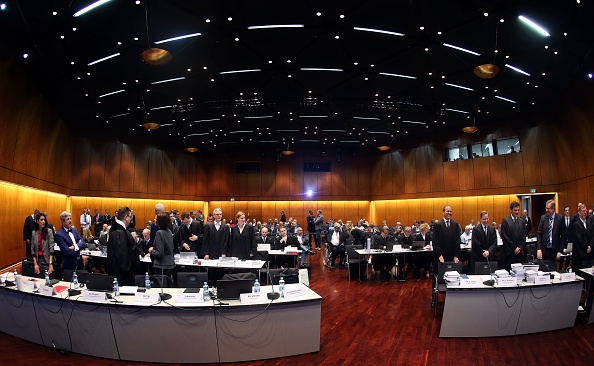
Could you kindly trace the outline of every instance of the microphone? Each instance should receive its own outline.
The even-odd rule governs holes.
[[[160,297],[161,301],[168,300],[172,298],[172,295],[163,292],[164,269],[162,267],[161,269],[161,288]]]
[[[491,269],[489,258],[490,254],[486,257],[489,269],[489,273],[491,278],[492,279],[484,281],[483,284],[487,286],[494,286],[495,282],[494,278],[493,280],[493,275]]]
[[[270,300],[275,300],[279,298],[280,298],[280,293],[274,291],[274,284],[271,276],[269,271],[268,275],[272,288],[272,292],[271,292],[267,294],[267,298]],[[281,272],[282,273],[285,271]]]

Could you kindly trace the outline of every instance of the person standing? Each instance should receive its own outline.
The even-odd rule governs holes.
[[[513,201],[510,205],[510,215],[504,218],[501,227],[501,236],[503,244],[503,248],[502,255],[504,256],[503,263],[505,269],[510,270],[512,263],[520,263],[524,261],[525,255],[525,248],[526,230],[524,221],[519,217],[520,205],[517,201]]]
[[[102,229],[103,223],[103,215],[99,214],[98,210],[96,208],[95,213],[93,219],[94,236],[99,237],[99,234]]]
[[[524,221],[525,225],[526,232],[526,236],[527,236],[531,235],[532,227],[532,223],[531,219],[528,215],[528,211],[527,210],[523,210],[522,220]]]
[[[156,216],[156,223],[159,229],[155,235],[154,246],[149,248],[150,255],[153,260],[153,265],[156,275],[165,276],[172,278],[173,268],[175,267],[174,256],[173,234],[169,228],[171,223],[168,212],[160,211]],[[161,285],[165,288],[166,283],[161,277]]]
[[[547,200],[545,207],[546,214],[541,216],[537,234],[537,258],[540,260],[554,260],[558,261],[566,244],[566,237],[564,228],[564,224],[562,216],[556,214],[555,209],[555,202],[552,200]],[[556,267],[551,269],[556,271]]]
[[[206,225],[204,232],[203,251],[204,259],[217,259],[220,257],[225,257],[226,255],[230,232],[228,226],[222,222],[222,208],[215,208],[213,211],[214,220]]]
[[[32,260],[31,252],[32,254],[31,243],[31,236],[32,232],[35,228],[35,217],[40,213],[40,209],[35,209],[33,214],[26,217],[23,228],[23,239],[25,243],[25,249],[26,251],[25,256],[29,262]]]
[[[34,271],[37,275],[42,274],[41,270],[47,269],[49,274],[54,272],[52,259],[54,254],[54,239],[52,229],[51,231],[47,225],[46,216],[42,213],[38,213],[36,216],[36,226],[31,235],[31,253],[34,264]]]
[[[592,251],[594,244],[594,229],[591,220],[587,220],[588,210],[585,205],[581,204],[578,207],[578,212],[579,216],[578,220],[574,221],[572,229],[573,244],[572,259],[572,263],[573,271],[575,272],[583,267],[582,264],[585,259]]]
[[[480,214],[480,222],[473,230],[471,244],[472,242],[472,254],[470,264],[471,273],[474,273],[474,264],[477,262],[495,261],[495,252],[497,245],[497,238],[496,229],[489,225],[489,215],[487,211],[482,211]]]
[[[324,229],[324,217],[320,208],[317,212],[318,215],[314,222],[316,233],[315,243],[316,245],[316,250],[321,250],[322,242],[322,238],[321,236]]]
[[[60,249],[62,257],[62,269],[76,270],[78,266],[78,260],[80,256],[80,250],[86,248],[86,244],[75,228],[72,224],[72,217],[71,213],[67,211],[63,211],[60,215],[60,219],[63,226],[56,232],[55,241],[58,245]]]
[[[315,218],[313,214],[313,210],[310,209],[308,215],[306,219],[307,225],[308,238],[310,243],[313,243],[314,249],[316,245],[316,236],[315,231],[316,233],[315,224]]]
[[[286,217],[284,210],[281,210],[280,213],[281,213],[280,222],[285,223],[286,223],[287,220]]]
[[[232,257],[236,257],[241,260],[254,259],[255,254],[257,253],[257,249],[255,239],[254,227],[247,224],[245,215],[242,211],[238,211],[235,217],[236,225],[231,228],[231,231],[229,245],[229,252]]]
[[[109,239],[107,246],[107,273],[118,278],[121,285],[134,285],[133,271],[130,253],[135,245],[132,237],[126,229],[129,225],[130,221],[130,209],[124,206],[118,209],[115,219],[115,224],[110,228]]]
[[[448,261],[459,262],[460,254],[461,251],[460,246],[461,242],[460,237],[460,227],[458,223],[451,219],[453,212],[451,206],[447,205],[442,208],[443,220],[439,220],[434,226],[433,239],[434,255],[437,261],[441,263]]]
[[[83,214],[81,214],[80,219],[81,228],[81,232],[85,231],[84,230],[84,228],[89,228],[90,230],[91,224],[91,217],[89,213],[89,209],[85,207],[83,210]]]

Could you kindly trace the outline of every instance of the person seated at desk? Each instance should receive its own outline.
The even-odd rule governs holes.
[[[413,257],[412,253],[408,255],[402,253],[398,254],[399,274],[398,278],[401,282],[406,279],[408,268],[414,265]],[[413,241],[412,228],[409,226],[405,226],[403,230],[402,234],[397,237],[397,240],[404,250],[412,247]]]
[[[268,235],[268,228],[264,226],[264,227],[261,228],[261,231],[259,235],[256,235],[256,244],[272,244],[274,240],[270,237]]]
[[[472,227],[469,225],[467,225],[464,231],[460,236],[461,243],[465,245],[469,244],[468,242],[472,239],[472,235],[471,230],[472,232]]]
[[[396,257],[392,254],[377,254],[372,256],[372,263],[374,270],[380,271],[382,283],[386,281],[391,277],[390,271],[396,264]],[[392,236],[389,232],[390,229],[387,225],[382,227],[382,232],[378,235],[373,238],[373,249],[385,249],[387,241],[392,241],[394,240]]]
[[[88,255],[82,254],[81,257],[83,261],[83,268],[88,271],[92,273],[92,269],[95,267],[94,260]],[[84,240],[86,244],[93,243],[94,237],[91,231],[90,227],[86,227],[82,229],[82,235]]]
[[[416,269],[417,267],[422,278],[424,275],[426,278],[430,278],[430,273],[429,269],[431,265],[431,252],[424,252],[420,253],[414,253],[414,263]],[[431,242],[431,238],[430,225],[426,223],[422,223],[419,227],[420,233],[415,236],[414,241],[425,241],[425,245],[429,246]]]
[[[62,227],[56,232],[55,241],[58,245],[60,249],[62,257],[62,270],[67,269],[76,270],[78,266],[78,259],[80,255],[80,250],[86,248],[86,244],[75,228],[72,224],[72,218],[71,213],[67,211],[63,211],[60,215],[60,219],[62,223]]]
[[[343,229],[341,232],[341,227],[340,223],[336,222],[333,226],[333,230],[329,231],[326,236],[327,245],[330,251],[330,257],[331,269],[335,268],[335,262],[337,254],[340,258],[339,267],[344,267],[345,252],[346,250],[345,245],[347,234]]]
[[[300,249],[302,250],[301,255],[301,261],[299,265],[304,266],[306,262],[307,254],[314,255],[315,255],[315,252],[311,251],[309,243],[307,236],[304,235],[302,227],[297,227],[296,229],[296,233],[295,237],[298,243]]]
[[[298,243],[296,237],[287,235],[287,230],[285,227],[281,227],[279,231],[281,235],[276,238],[272,246],[272,250],[283,250],[287,247],[297,247]],[[284,255],[276,256],[276,265],[280,266],[284,268],[288,268],[293,265],[289,264],[294,262],[292,256]]]
[[[477,262],[484,262],[496,260],[495,256],[495,252],[497,245],[497,238],[496,229],[489,225],[489,215],[487,211],[482,211],[480,215],[480,221],[479,225],[475,226],[473,230],[472,241],[472,255],[470,265],[471,274],[474,270],[474,264]]]

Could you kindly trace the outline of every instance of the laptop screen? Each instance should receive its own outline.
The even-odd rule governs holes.
[[[241,293],[251,293],[254,280],[250,279],[236,279],[232,280],[217,280],[217,298],[224,300],[239,299]]]
[[[108,292],[113,290],[113,281],[115,276],[106,275],[106,274],[87,273],[85,276],[85,283],[88,290],[97,291],[108,291]]]

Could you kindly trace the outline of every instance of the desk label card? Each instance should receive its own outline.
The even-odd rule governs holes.
[[[193,264],[193,260],[191,259],[179,259],[177,263],[177,264],[182,265],[191,265]]]
[[[550,275],[548,274],[540,276],[535,276],[535,280],[534,284],[537,285],[549,285],[551,282]]]
[[[300,285],[292,286],[286,286],[284,292],[284,297],[285,299],[289,299],[306,295],[305,288],[304,286],[299,284]]]
[[[23,281],[22,286],[23,284],[22,290],[27,291],[34,291],[36,286],[35,287],[36,283],[35,281]]]
[[[55,293],[53,287],[44,285],[40,287],[39,292],[41,294],[47,296],[51,296],[55,295]],[[25,283],[29,281],[24,281],[23,285],[26,286]]]
[[[202,291],[198,293],[181,293],[177,294],[177,300],[176,298],[177,303],[182,303],[191,304],[202,303],[204,302],[203,295]]]
[[[106,294],[105,292],[95,291],[84,291],[82,292],[83,296],[83,299],[81,300],[85,301],[97,303],[106,303]]]
[[[576,280],[576,276],[575,272],[571,272],[567,273],[561,273],[560,276],[560,280],[561,282],[570,281],[574,281]]]
[[[240,301],[242,304],[259,303],[266,303],[270,301],[267,297],[267,294],[264,292],[259,292],[257,293],[241,293],[240,296]]]
[[[513,287],[517,286],[517,283],[516,278],[512,277],[506,277],[500,278],[502,277],[498,278],[497,279],[497,286],[500,287]]]
[[[155,304],[159,302],[159,293],[150,293],[146,292],[142,293],[137,292],[136,294],[135,292],[135,302],[140,303],[142,303]]]
[[[473,288],[474,287],[478,287],[482,286],[482,281],[480,281],[480,279],[475,278],[469,279],[471,278],[466,279],[462,278],[460,281],[460,287],[469,287]]]

